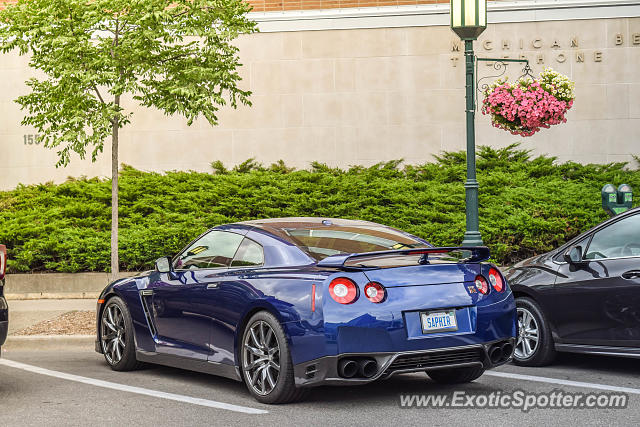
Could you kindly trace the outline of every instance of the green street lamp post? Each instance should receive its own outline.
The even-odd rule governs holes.
[[[465,183],[466,207],[466,230],[462,246],[479,246],[483,245],[479,229],[478,190],[479,186],[476,177],[475,146],[475,57],[473,49],[473,41],[486,29],[487,17],[487,0],[450,0],[451,29],[464,41],[465,49],[466,95],[466,122],[467,144],[467,179]]]

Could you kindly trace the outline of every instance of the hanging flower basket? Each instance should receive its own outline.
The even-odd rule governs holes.
[[[540,75],[539,79],[522,78],[513,85],[507,82],[506,78],[497,80],[486,89],[482,107],[482,113],[491,116],[493,126],[508,131],[513,135],[532,136],[542,128],[549,128],[550,126],[566,122],[566,113],[573,105],[575,83],[565,76],[547,67]]]

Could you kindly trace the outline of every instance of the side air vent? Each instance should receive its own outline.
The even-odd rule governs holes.
[[[309,379],[314,378],[317,372],[317,366],[316,364],[312,364],[312,365],[307,366],[305,370],[305,378]]]
[[[157,334],[156,329],[151,317],[149,308],[148,303],[148,299],[152,297],[152,292],[145,292],[145,290],[140,290],[140,296],[142,303],[143,310],[151,333],[154,338]]]

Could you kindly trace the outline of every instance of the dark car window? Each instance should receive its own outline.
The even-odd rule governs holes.
[[[316,259],[320,260],[328,256],[344,253],[358,253],[413,248],[425,248],[430,246],[403,233],[386,227],[376,227],[332,226],[334,227],[310,228],[289,228],[282,230],[287,233],[288,238]]]
[[[640,256],[640,215],[634,215],[616,222],[595,233],[584,256],[585,259],[596,259],[635,256]]]
[[[232,267],[251,266],[261,266],[264,262],[264,256],[262,247],[251,239],[245,238],[238,249],[234,258],[231,264]]]
[[[191,269],[220,268],[229,266],[244,236],[234,233],[219,231],[211,231],[197,240],[178,256],[174,263],[174,269]]]

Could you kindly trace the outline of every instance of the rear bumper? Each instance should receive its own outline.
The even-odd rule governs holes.
[[[293,366],[296,386],[301,387],[308,387],[322,385],[351,385],[364,384],[381,379],[386,379],[396,374],[449,368],[480,367],[491,369],[511,361],[512,351],[498,362],[494,364],[489,356],[489,350],[495,346],[509,343],[513,349],[515,345],[515,338],[508,338],[487,343],[427,350],[387,353],[350,353],[323,357]],[[342,378],[338,372],[338,364],[341,359],[374,359],[378,366],[376,374],[369,378]]]

